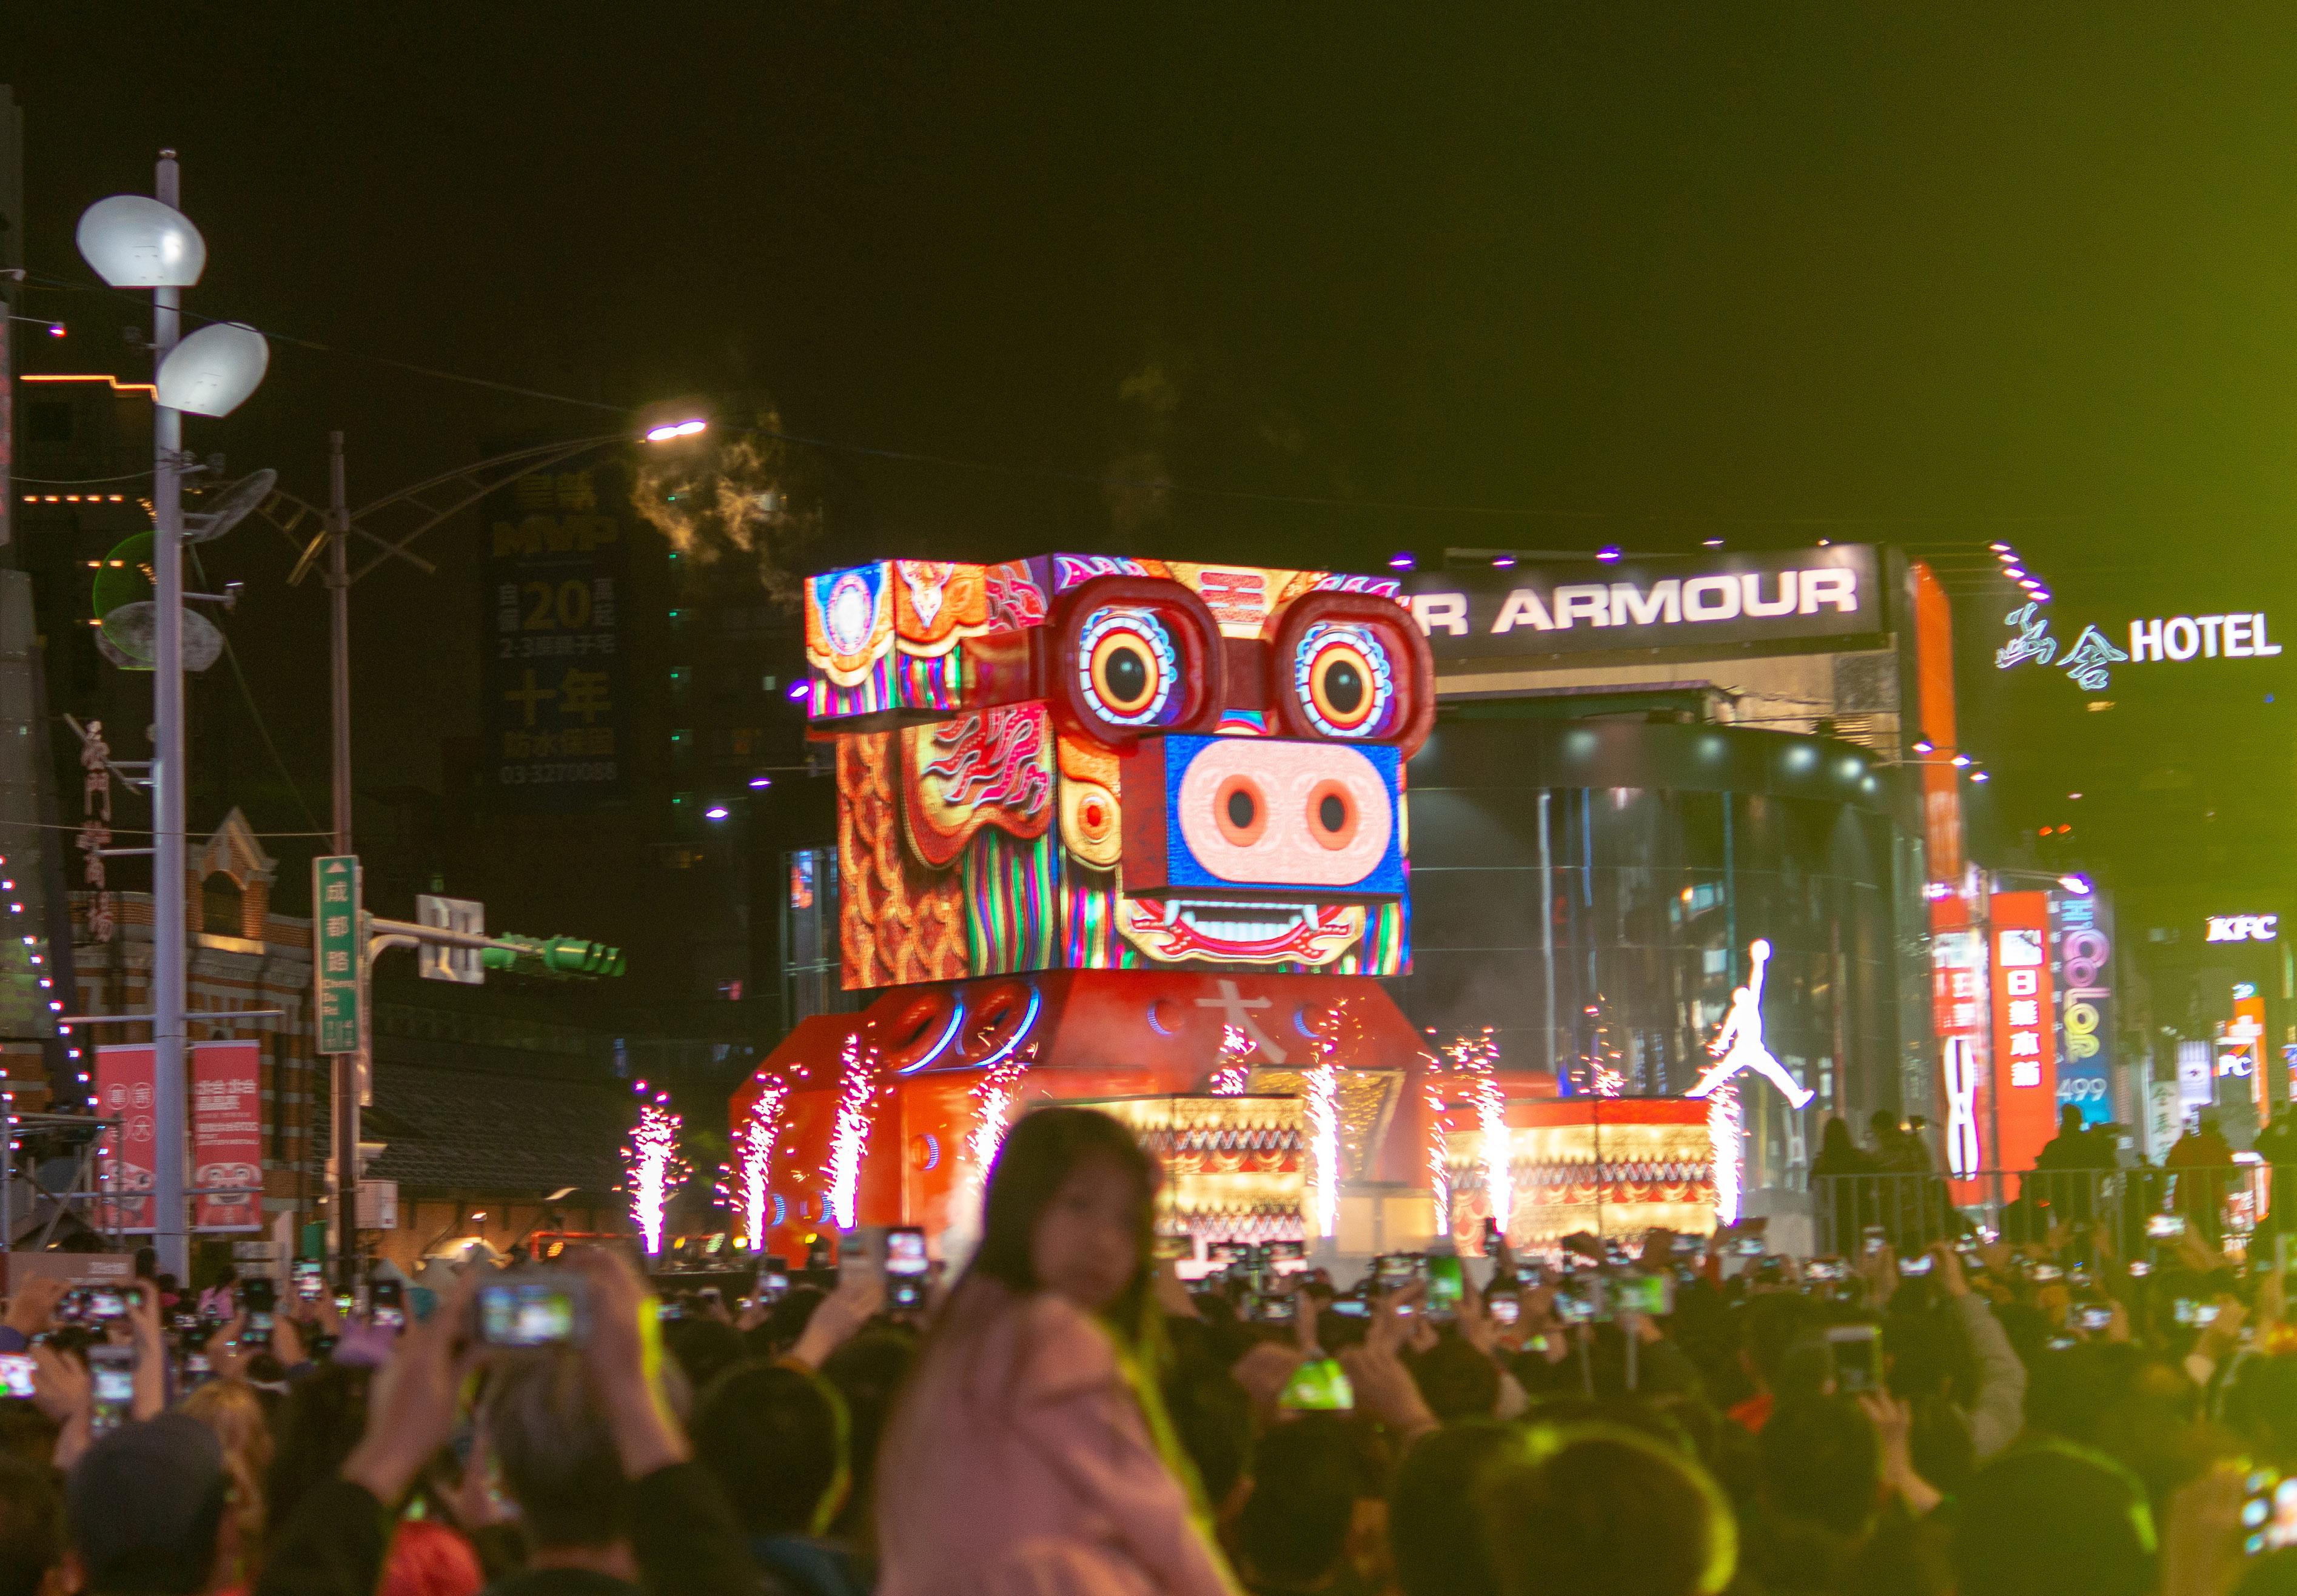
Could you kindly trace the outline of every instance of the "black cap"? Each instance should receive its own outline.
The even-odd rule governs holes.
[[[73,1469],[67,1483],[67,1513],[71,1543],[95,1590],[116,1586],[191,1593],[202,1589],[211,1568],[230,1483],[219,1439],[207,1426],[183,1414],[164,1414],[148,1420],[129,1423],[95,1444]]]

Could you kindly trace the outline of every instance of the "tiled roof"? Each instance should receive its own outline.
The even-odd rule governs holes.
[[[609,1080],[592,1082],[552,1076],[428,1068],[377,1059],[375,1069],[375,1104],[364,1113],[363,1139],[389,1144],[368,1171],[368,1178],[395,1181],[417,1191],[539,1196],[569,1185],[593,1197],[610,1191],[621,1174],[620,1151],[635,1116],[630,1092]]]

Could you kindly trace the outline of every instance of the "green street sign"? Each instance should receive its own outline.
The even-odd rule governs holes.
[[[360,938],[361,893],[359,864],[357,856],[321,856],[313,860],[313,956],[318,1054],[355,1054],[360,1047],[361,958]]]

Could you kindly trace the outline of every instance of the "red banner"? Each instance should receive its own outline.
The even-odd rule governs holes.
[[[201,1231],[259,1231],[263,1223],[259,1045],[252,1041],[197,1044],[191,1052],[187,1185],[197,1188],[239,1188],[244,1195],[201,1197],[193,1202],[193,1229]],[[129,1233],[150,1233],[154,1229],[149,1196],[155,1181],[154,1050],[148,1043],[98,1048],[95,1072],[99,1115],[124,1122],[120,1135],[106,1134],[101,1152],[114,1189],[119,1196],[119,1229]]]
[[[190,1185],[213,1193],[217,1188],[238,1188],[233,1195],[204,1195],[193,1202],[193,1229],[200,1231],[260,1230],[263,1225],[262,1110],[260,1093],[260,1048],[254,1041],[201,1044],[193,1049]]]
[[[1992,894],[1989,904],[1993,980],[1994,1056],[1989,1086],[1999,1169],[2027,1171],[2056,1129],[2056,1024],[2049,952],[2048,894],[2038,891]]]
[[[100,1153],[112,1191],[119,1197],[118,1228],[132,1233],[150,1233],[153,1228],[148,1197],[154,1181],[154,1049],[148,1044],[100,1046],[96,1050],[95,1086],[99,1115],[124,1122],[120,1131],[105,1134]]]

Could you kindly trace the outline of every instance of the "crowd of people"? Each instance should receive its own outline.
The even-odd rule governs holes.
[[[2113,1226],[2065,1220],[2021,1244],[1980,1230],[1913,1251],[1876,1225],[1840,1259],[1779,1255],[1753,1224],[1705,1237],[1571,1238],[1537,1255],[1389,1257],[1356,1282],[1256,1249],[1190,1283],[1157,1255],[1154,1166],[1120,1123],[1088,1109],[1040,1108],[1015,1124],[992,1171],[976,1252],[926,1310],[891,1312],[877,1272],[668,1316],[629,1257],[597,1246],[520,1278],[575,1282],[582,1307],[519,1345],[485,1305],[505,1278],[478,1263],[403,1327],[282,1309],[266,1331],[243,1316],[183,1330],[165,1281],[144,1281],[96,1325],[61,1312],[59,1287],[29,1280],[7,1303],[0,1354],[26,1371],[25,1394],[0,1399],[0,1596],[366,1596],[768,1592],[777,1596],[1502,1596],[1881,1592],[1908,1596],[2213,1596],[2297,1591],[2297,1332],[2271,1267],[2236,1267],[2192,1228],[2130,1246]]]

